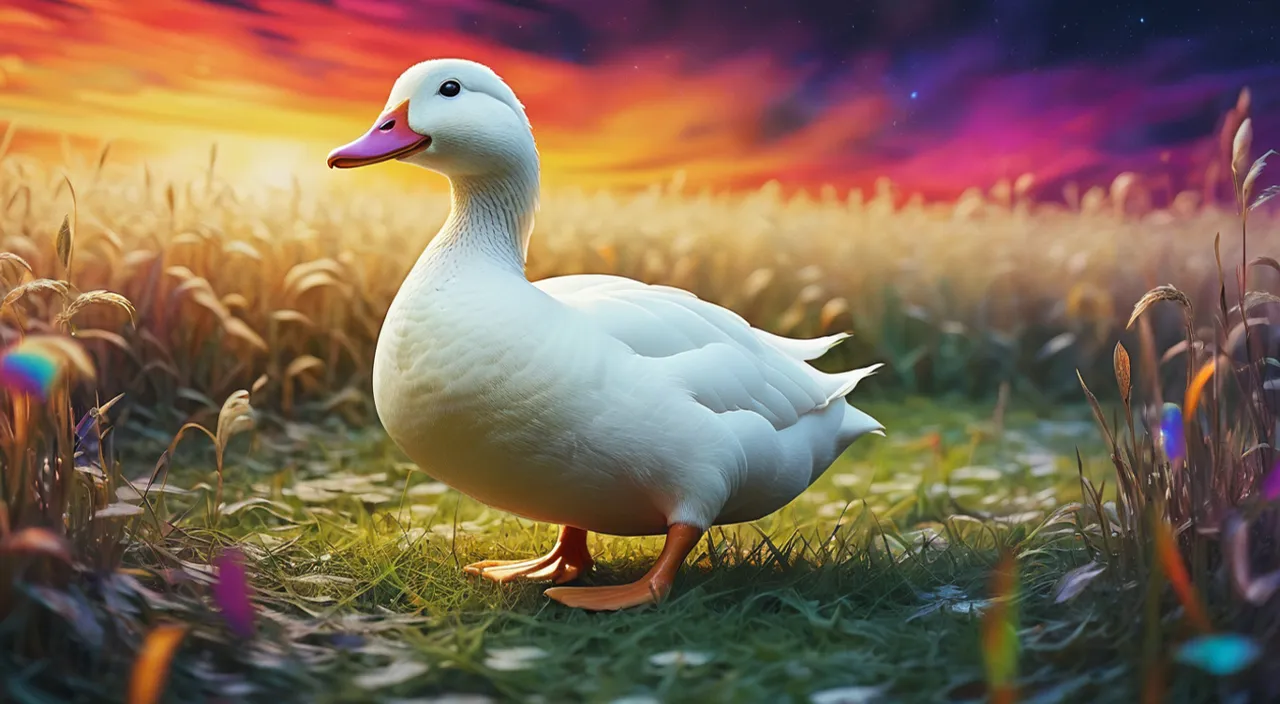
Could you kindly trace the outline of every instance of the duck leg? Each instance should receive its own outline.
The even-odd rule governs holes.
[[[543,592],[549,597],[567,606],[594,611],[613,611],[648,604],[661,602],[669,593],[677,571],[702,535],[702,531],[694,526],[676,523],[669,528],[663,550],[652,568],[639,580],[627,585],[599,587],[554,587]]]
[[[480,576],[498,583],[504,583],[520,579],[530,581],[551,581],[558,584],[568,582],[589,571],[594,563],[586,544],[587,531],[564,525],[556,543],[547,555],[525,560],[487,560],[468,565],[463,569],[466,573]]]

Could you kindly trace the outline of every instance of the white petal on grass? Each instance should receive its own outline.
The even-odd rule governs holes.
[[[95,512],[92,517],[97,518],[126,517],[137,515],[143,513],[143,508],[137,505],[123,502],[109,504],[109,505]]]
[[[703,665],[710,661],[712,657],[710,654],[696,651],[684,651],[674,650],[655,654],[648,659],[651,664],[658,667],[669,667],[676,666],[695,667]]]
[[[427,672],[429,668],[426,664],[407,660],[401,660],[384,667],[354,677],[355,684],[364,689],[379,689],[392,686],[406,682]]]
[[[834,518],[849,511],[850,507],[852,506],[852,502],[842,501],[837,501],[824,504],[818,508],[818,516],[825,518]]]
[[[364,475],[345,473],[339,473],[320,478],[312,479],[297,483],[307,485],[318,490],[352,494],[376,490],[379,484],[386,481],[387,475],[383,473]]]
[[[1052,476],[1058,473],[1058,469],[1056,465],[1052,463],[1044,463],[1042,464],[1032,465],[1030,471],[1031,476],[1039,478]]]
[[[867,490],[871,494],[876,494],[893,495],[914,493],[917,489],[919,485],[919,481],[914,481],[894,480],[896,481],[877,482],[870,485]]]
[[[1042,511],[1028,511],[1002,516],[996,516],[993,521],[1010,525],[1016,525],[1030,523],[1042,519],[1044,515]]]
[[[1063,575],[1057,586],[1054,603],[1062,603],[1071,599],[1078,595],[1098,576],[1106,569],[1106,565],[1095,562],[1091,562],[1083,566],[1076,568]]]
[[[880,700],[885,687],[857,686],[851,686],[825,690],[811,694],[809,701],[813,704],[867,704]]]
[[[985,466],[967,466],[954,469],[948,476],[952,481],[997,481],[1003,478],[1004,474],[999,470],[993,467]]]
[[[119,485],[116,489],[116,498],[121,501],[136,502],[141,501],[144,495],[153,496],[163,493],[177,495],[193,493],[189,490],[159,482],[154,483],[150,487],[146,486],[149,480],[143,479]]]
[[[414,485],[407,490],[407,494],[414,497],[431,496],[439,495],[445,493],[449,490],[448,486],[442,483],[436,482],[427,482]]]
[[[285,489],[281,492],[285,495],[291,495],[305,503],[323,503],[336,500],[340,497],[340,494],[324,490],[308,485],[299,483],[294,487]]]
[[[484,664],[490,669],[502,671],[513,671],[526,669],[532,666],[536,660],[546,657],[547,651],[534,646],[520,646],[516,647],[490,650]]]
[[[487,526],[475,521],[464,521],[456,526],[456,532],[454,524],[439,524],[432,527],[430,531],[447,539],[453,539],[456,533],[461,534],[465,534],[483,532]]]
[[[129,486],[140,492],[144,492],[149,495],[159,493],[175,494],[179,495],[192,493],[191,490],[180,487],[166,482],[158,481],[153,481],[148,477],[135,479],[129,482]]]
[[[224,504],[220,512],[221,515],[226,516],[233,515],[251,507],[258,506],[262,506],[268,508],[272,508],[286,516],[292,515],[294,509],[287,504],[262,497],[253,497],[229,504]]]

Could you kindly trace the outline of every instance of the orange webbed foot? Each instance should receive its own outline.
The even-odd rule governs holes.
[[[544,556],[523,560],[487,560],[468,565],[463,569],[467,574],[477,575],[498,583],[505,583],[517,580],[534,581],[548,581],[560,584],[572,581],[591,569],[593,562],[586,545],[586,531],[566,526],[561,529],[560,536],[552,550]]]
[[[599,587],[557,587],[546,590],[545,595],[558,602],[570,607],[593,611],[615,611],[663,601],[670,592],[676,573],[701,536],[701,530],[689,525],[677,524],[670,527],[663,550],[655,564],[644,577],[631,584]]]

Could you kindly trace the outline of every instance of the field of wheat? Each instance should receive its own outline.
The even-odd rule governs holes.
[[[1135,300],[1153,285],[1175,280],[1195,299],[1213,301],[1218,283],[1213,238],[1220,232],[1223,261],[1239,261],[1238,224],[1233,208],[1201,207],[1197,193],[1180,193],[1163,209],[1150,208],[1151,192],[1136,175],[1122,174],[1106,187],[1069,188],[1060,203],[1028,199],[1032,178],[971,189],[954,203],[930,204],[902,196],[884,181],[871,192],[826,190],[784,196],[776,183],[748,193],[686,192],[677,178],[639,193],[551,192],[544,194],[528,261],[529,278],[588,272],[613,273],[684,288],[733,309],[756,325],[783,335],[805,336],[848,330],[856,336],[832,354],[832,364],[886,362],[874,387],[887,392],[993,394],[1003,384],[1049,394],[1077,394],[1074,370],[1102,368]],[[367,420],[370,365],[380,321],[410,265],[448,213],[448,195],[424,179],[423,191],[399,193],[246,188],[218,170],[216,146],[205,169],[161,177],[142,164],[114,163],[108,148],[55,165],[10,153],[0,163],[0,280],[4,293],[0,342],[12,341],[20,327],[35,332],[56,324],[74,331],[101,365],[101,394],[127,393],[147,410],[174,409],[175,420],[217,407],[217,400],[256,383],[255,397],[289,415],[317,408]],[[1253,252],[1266,252],[1277,237],[1276,218],[1259,211],[1252,222]],[[93,303],[95,290],[119,294],[134,310]]]

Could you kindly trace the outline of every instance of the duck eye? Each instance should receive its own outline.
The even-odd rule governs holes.
[[[456,80],[448,80],[441,84],[439,88],[439,93],[446,97],[455,97],[461,92],[461,86]]]

